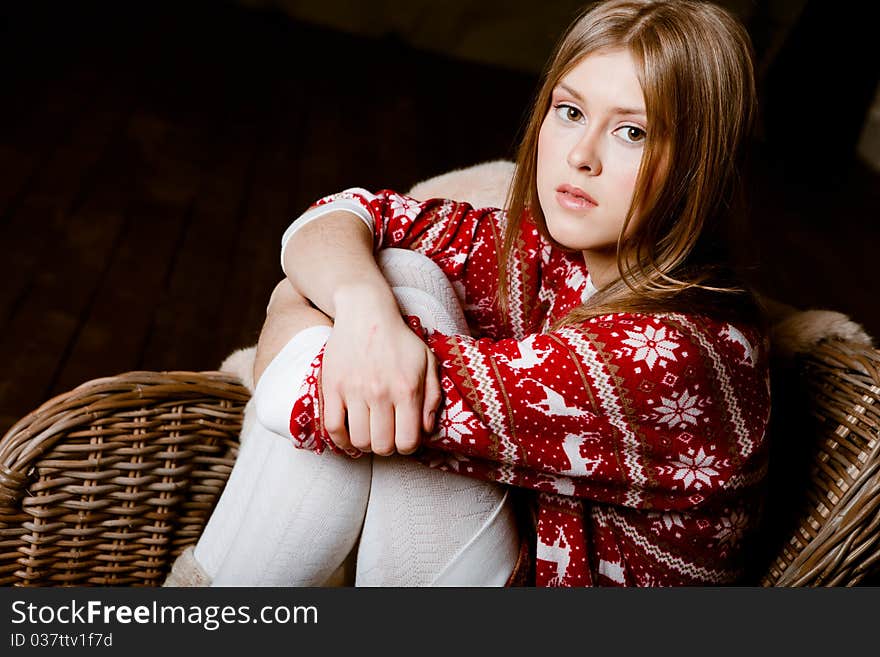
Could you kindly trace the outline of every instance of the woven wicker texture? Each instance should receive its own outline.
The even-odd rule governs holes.
[[[798,362],[778,383],[775,391],[788,396],[787,413],[797,413],[799,407],[810,411],[801,418],[806,422],[791,422],[787,434],[777,430],[773,437],[779,443],[774,447],[780,457],[771,463],[771,478],[777,472],[776,506],[785,505],[784,512],[775,517],[783,536],[770,566],[760,582],[766,586],[853,586],[875,571],[880,554],[880,383],[880,351],[859,345],[827,340]],[[786,426],[785,417],[776,426]]]
[[[130,372],[119,376],[93,380],[49,401],[14,425],[0,441],[0,584],[27,586],[68,585],[101,585],[157,586],[162,582],[175,556],[198,538],[226,482],[236,456],[242,416],[249,393],[236,379],[221,373],[167,372]]]
[[[236,379],[218,372],[131,372],[119,376],[94,380],[51,400],[18,422],[0,441],[0,584],[21,586],[94,585],[156,586],[162,583],[175,557],[199,537],[234,464],[244,407],[250,394]],[[880,351],[836,340],[827,341],[790,367],[780,367],[774,374],[774,396],[781,392],[772,427],[774,446],[770,472],[772,482],[764,553],[754,580],[765,586],[855,585],[875,570],[880,556],[880,457],[878,443],[880,432]]]

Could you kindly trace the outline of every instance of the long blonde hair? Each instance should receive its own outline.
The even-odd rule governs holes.
[[[572,311],[560,324],[580,322],[594,316],[616,312],[661,312],[677,310],[760,320],[760,310],[754,295],[741,282],[731,263],[729,232],[741,200],[741,179],[745,145],[752,128],[756,112],[753,54],[749,36],[738,20],[717,5],[688,0],[609,0],[586,7],[562,37],[545,70],[518,152],[516,172],[507,198],[508,222],[499,256],[501,276],[499,301],[506,310],[510,274],[508,270],[522,223],[529,216],[545,238],[561,249],[551,238],[538,199],[536,182],[538,135],[550,105],[552,90],[587,54],[624,48],[632,54],[645,100],[648,134],[632,201],[618,239],[617,264],[620,278],[599,290],[588,303]],[[638,221],[625,241],[623,235],[635,218],[633,208],[640,208]]]

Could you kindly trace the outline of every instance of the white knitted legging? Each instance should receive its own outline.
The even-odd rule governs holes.
[[[503,586],[514,566],[520,545],[513,512],[504,487],[429,468],[405,457],[365,456],[355,460],[326,451],[321,455],[292,447],[287,428],[292,401],[310,361],[323,345],[331,329],[318,326],[296,335],[267,367],[245,412],[241,450],[225,489],[193,553],[215,586],[311,586],[324,584],[359,541],[355,584],[359,586]],[[390,249],[380,253],[378,260],[404,314],[418,315],[423,324],[449,333],[467,333],[467,327],[453,288],[441,270],[427,258],[413,252]]]

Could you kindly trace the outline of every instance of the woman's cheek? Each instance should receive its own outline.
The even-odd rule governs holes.
[[[623,167],[621,173],[617,186],[620,193],[618,197],[621,201],[620,209],[621,213],[622,221],[632,204],[638,177],[639,160],[635,162],[635,167],[632,162],[627,162],[628,166]],[[634,208],[633,219],[630,223],[627,230],[627,237],[631,236],[637,224],[637,219],[640,213],[640,208]]]

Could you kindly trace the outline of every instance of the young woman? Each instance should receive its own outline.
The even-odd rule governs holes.
[[[450,200],[418,201],[390,191],[352,189],[320,199],[285,235],[282,260],[287,277],[276,289],[258,349],[256,402],[260,422],[316,454],[304,467],[320,489],[295,491],[296,500],[273,501],[292,479],[271,477],[278,456],[266,456],[249,481],[267,482],[263,488],[231,484],[215,516],[229,495],[251,509],[270,508],[276,523],[307,502],[322,510],[281,541],[287,570],[308,561],[336,567],[360,534],[364,573],[381,560],[372,546],[401,521],[415,487],[405,486],[374,495],[377,471],[394,484],[397,468],[441,473],[440,483],[477,479],[486,500],[474,525],[458,533],[439,568],[458,567],[466,583],[503,583],[516,540],[503,493],[510,486],[532,491],[537,585],[667,585],[732,583],[742,578],[750,535],[757,523],[767,459],[766,430],[770,409],[766,334],[760,307],[737,277],[729,255],[729,237],[738,208],[739,168],[756,107],[750,42],[740,23],[716,5],[693,1],[609,0],[588,8],[569,28],[548,65],[521,146],[506,210],[478,209]],[[424,327],[426,313],[407,313],[375,258],[388,247],[418,252],[439,266],[462,301],[470,335]],[[271,521],[236,526],[242,516],[223,511],[231,521],[212,520],[194,555],[221,573],[231,560],[240,583],[248,584],[248,568],[280,557],[250,548]],[[404,526],[393,543],[409,531],[439,542],[466,512],[440,502],[431,526]],[[310,531],[328,521],[338,522],[336,551],[310,544]],[[471,555],[465,548],[489,526],[492,538]],[[482,581],[481,569],[498,570]]]

